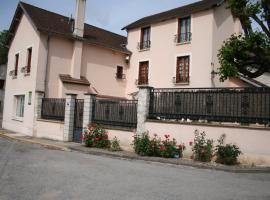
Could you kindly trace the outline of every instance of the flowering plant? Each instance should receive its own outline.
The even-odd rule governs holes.
[[[160,151],[161,156],[165,158],[179,158],[183,157],[183,152],[185,149],[186,148],[184,144],[177,145],[177,143],[176,139],[173,138],[171,141],[170,136],[171,135],[165,135],[165,140],[164,140],[161,142]]]
[[[166,134],[164,140],[161,140],[155,133],[153,138],[150,138],[149,133],[145,133],[141,135],[134,135],[134,139],[133,144],[135,152],[139,155],[144,156],[164,157],[165,158],[179,158],[183,157],[183,152],[185,149],[185,145],[183,144],[177,145],[177,141],[173,138],[171,141],[170,136],[171,135]]]
[[[106,130],[103,128],[95,124],[91,124],[85,129],[83,135],[83,139],[82,137],[84,144],[85,142],[86,147],[107,148],[111,147],[110,146],[110,142],[108,138],[108,134]]]
[[[210,162],[212,159],[214,150],[213,149],[213,145],[214,141],[209,139],[206,139],[206,134],[205,132],[201,132],[201,133],[197,130],[195,130],[195,134],[194,145],[191,141],[189,144],[193,146],[192,150],[194,155],[193,154],[194,159],[199,161],[206,162]]]

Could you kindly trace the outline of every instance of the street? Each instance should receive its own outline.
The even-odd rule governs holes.
[[[38,145],[34,145],[26,144],[0,138],[0,200],[90,200],[195,200],[270,200],[270,174],[239,174],[192,168],[190,167],[176,166],[154,163],[149,163],[142,161],[133,161],[94,156],[75,152],[68,152],[46,149]]]

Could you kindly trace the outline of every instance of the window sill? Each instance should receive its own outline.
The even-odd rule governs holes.
[[[188,42],[176,42],[176,46],[184,45],[191,44],[191,41],[186,41]]]
[[[175,86],[184,85],[189,85],[191,83],[189,82],[180,82],[178,83],[174,83]]]
[[[14,121],[23,122],[23,118],[19,117],[14,117],[12,120]]]
[[[25,77],[30,76],[30,73],[25,73],[24,75]]]
[[[150,51],[150,48],[145,48],[147,49],[140,49],[137,51],[141,52]]]

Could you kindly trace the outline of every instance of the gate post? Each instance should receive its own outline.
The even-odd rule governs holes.
[[[94,94],[88,93],[84,95],[84,102],[83,119],[83,128],[88,127],[88,126],[92,121],[93,108],[93,104],[96,98],[96,94]]]
[[[149,113],[150,97],[150,92],[152,88],[153,87],[146,86],[142,86],[140,87],[139,88],[138,99],[137,116],[137,134],[142,134],[146,132],[145,123],[147,119]]]
[[[75,107],[76,99],[77,95],[75,94],[66,94],[66,100],[65,111],[65,115],[64,128],[63,141],[67,142],[72,141],[73,138],[74,122]]]

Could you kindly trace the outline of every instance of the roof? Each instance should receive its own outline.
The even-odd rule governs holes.
[[[59,76],[61,81],[64,83],[73,84],[88,86],[90,86],[90,82],[84,77],[82,75],[80,79],[73,78],[69,75],[65,74],[60,74]]]
[[[224,0],[204,0],[184,6],[180,7],[167,11],[149,16],[145,17],[134,22],[128,25],[121,30],[127,29],[127,30],[131,29],[150,25],[156,23],[161,22],[172,19],[181,17],[185,17],[197,12],[203,11],[212,8],[216,6],[218,6],[224,2]]]
[[[118,51],[129,54],[130,52],[126,49],[125,45],[127,41],[126,37],[116,34],[94,26],[85,23],[85,29],[83,38],[78,38],[73,35],[72,29],[74,20],[70,20],[70,18],[45,10],[23,2],[19,2],[15,15],[10,28],[11,33],[15,34],[16,28],[21,17],[22,13],[25,13],[30,19],[32,23],[38,31],[57,35],[66,37],[72,39],[79,39],[92,44]],[[10,43],[12,39],[12,34],[8,42]]]
[[[259,81],[257,77],[257,79],[250,78],[241,74],[240,73],[239,77],[241,80],[250,85],[256,87],[268,87],[270,86],[266,84],[268,83],[265,83],[261,80],[259,78]],[[269,79],[270,77],[269,75],[267,79]],[[266,75],[265,75],[266,77],[268,76]]]

